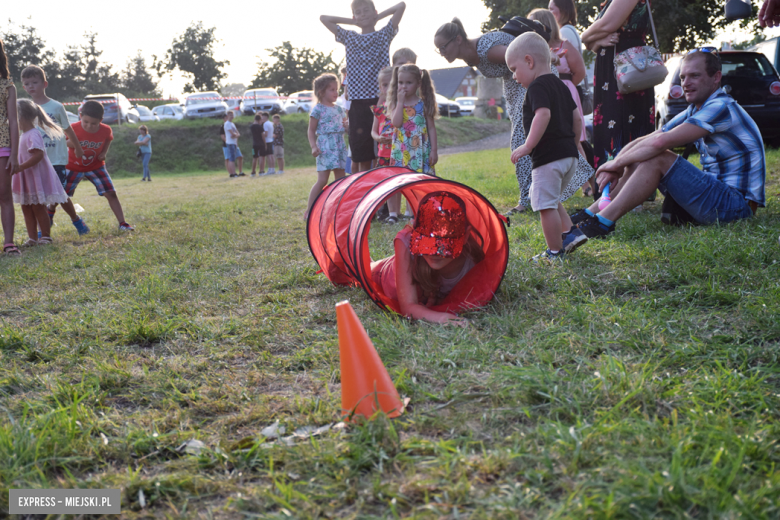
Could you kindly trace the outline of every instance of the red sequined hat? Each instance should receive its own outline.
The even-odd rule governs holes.
[[[411,235],[410,248],[411,253],[415,255],[427,255],[456,258],[461,254],[466,238],[467,223],[465,205],[462,199],[448,192],[441,191],[427,194],[422,200],[418,208],[414,229]]]

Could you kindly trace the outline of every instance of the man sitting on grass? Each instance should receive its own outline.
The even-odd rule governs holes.
[[[613,195],[611,203],[599,213],[597,203],[573,215],[572,220],[590,238],[602,238],[613,232],[617,220],[647,199],[656,188],[679,205],[689,219],[701,224],[724,223],[752,216],[757,208],[765,205],[766,160],[761,135],[756,124],[740,105],[719,87],[722,75],[720,58],[714,48],[702,48],[689,52],[682,60],[680,76],[686,100],[691,105],[662,128],[625,146],[616,157],[598,168],[596,178],[601,188],[609,184]],[[701,155],[702,171],[670,150],[693,142]]]

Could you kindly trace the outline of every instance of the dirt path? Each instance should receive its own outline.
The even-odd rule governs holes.
[[[463,145],[446,148],[439,150],[439,155],[446,155],[469,152],[493,149],[509,148],[511,136],[511,132],[505,132],[486,137]]]

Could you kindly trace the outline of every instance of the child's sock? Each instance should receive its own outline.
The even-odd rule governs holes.
[[[394,217],[396,217],[397,218],[398,216],[397,212],[389,212],[389,216]]]
[[[615,224],[614,223],[614,222],[608,219],[607,219],[600,214],[596,214],[598,215],[595,215],[599,221],[600,222],[606,226],[609,227]]]
[[[555,255],[559,254],[560,250],[550,250],[550,253]]]
[[[595,216],[596,215],[587,208],[584,209],[585,213],[592,217],[593,216]]]

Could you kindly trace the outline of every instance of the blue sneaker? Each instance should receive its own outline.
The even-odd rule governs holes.
[[[580,246],[588,241],[588,237],[579,229],[576,227],[572,227],[569,232],[562,234],[563,242],[563,249],[567,255],[577,249]]]
[[[531,262],[537,265],[544,263],[554,266],[562,265],[565,258],[565,252],[562,250],[556,253],[552,253],[549,248],[543,252],[531,258]]]
[[[88,234],[90,230],[86,224],[84,223],[83,219],[79,218],[77,221],[73,221],[72,223],[77,230],[77,231],[79,235],[83,235]]]
[[[585,234],[588,238],[604,238],[615,231],[615,225],[614,223],[609,227],[605,225],[595,216],[591,217],[588,217],[578,224],[579,230]]]

